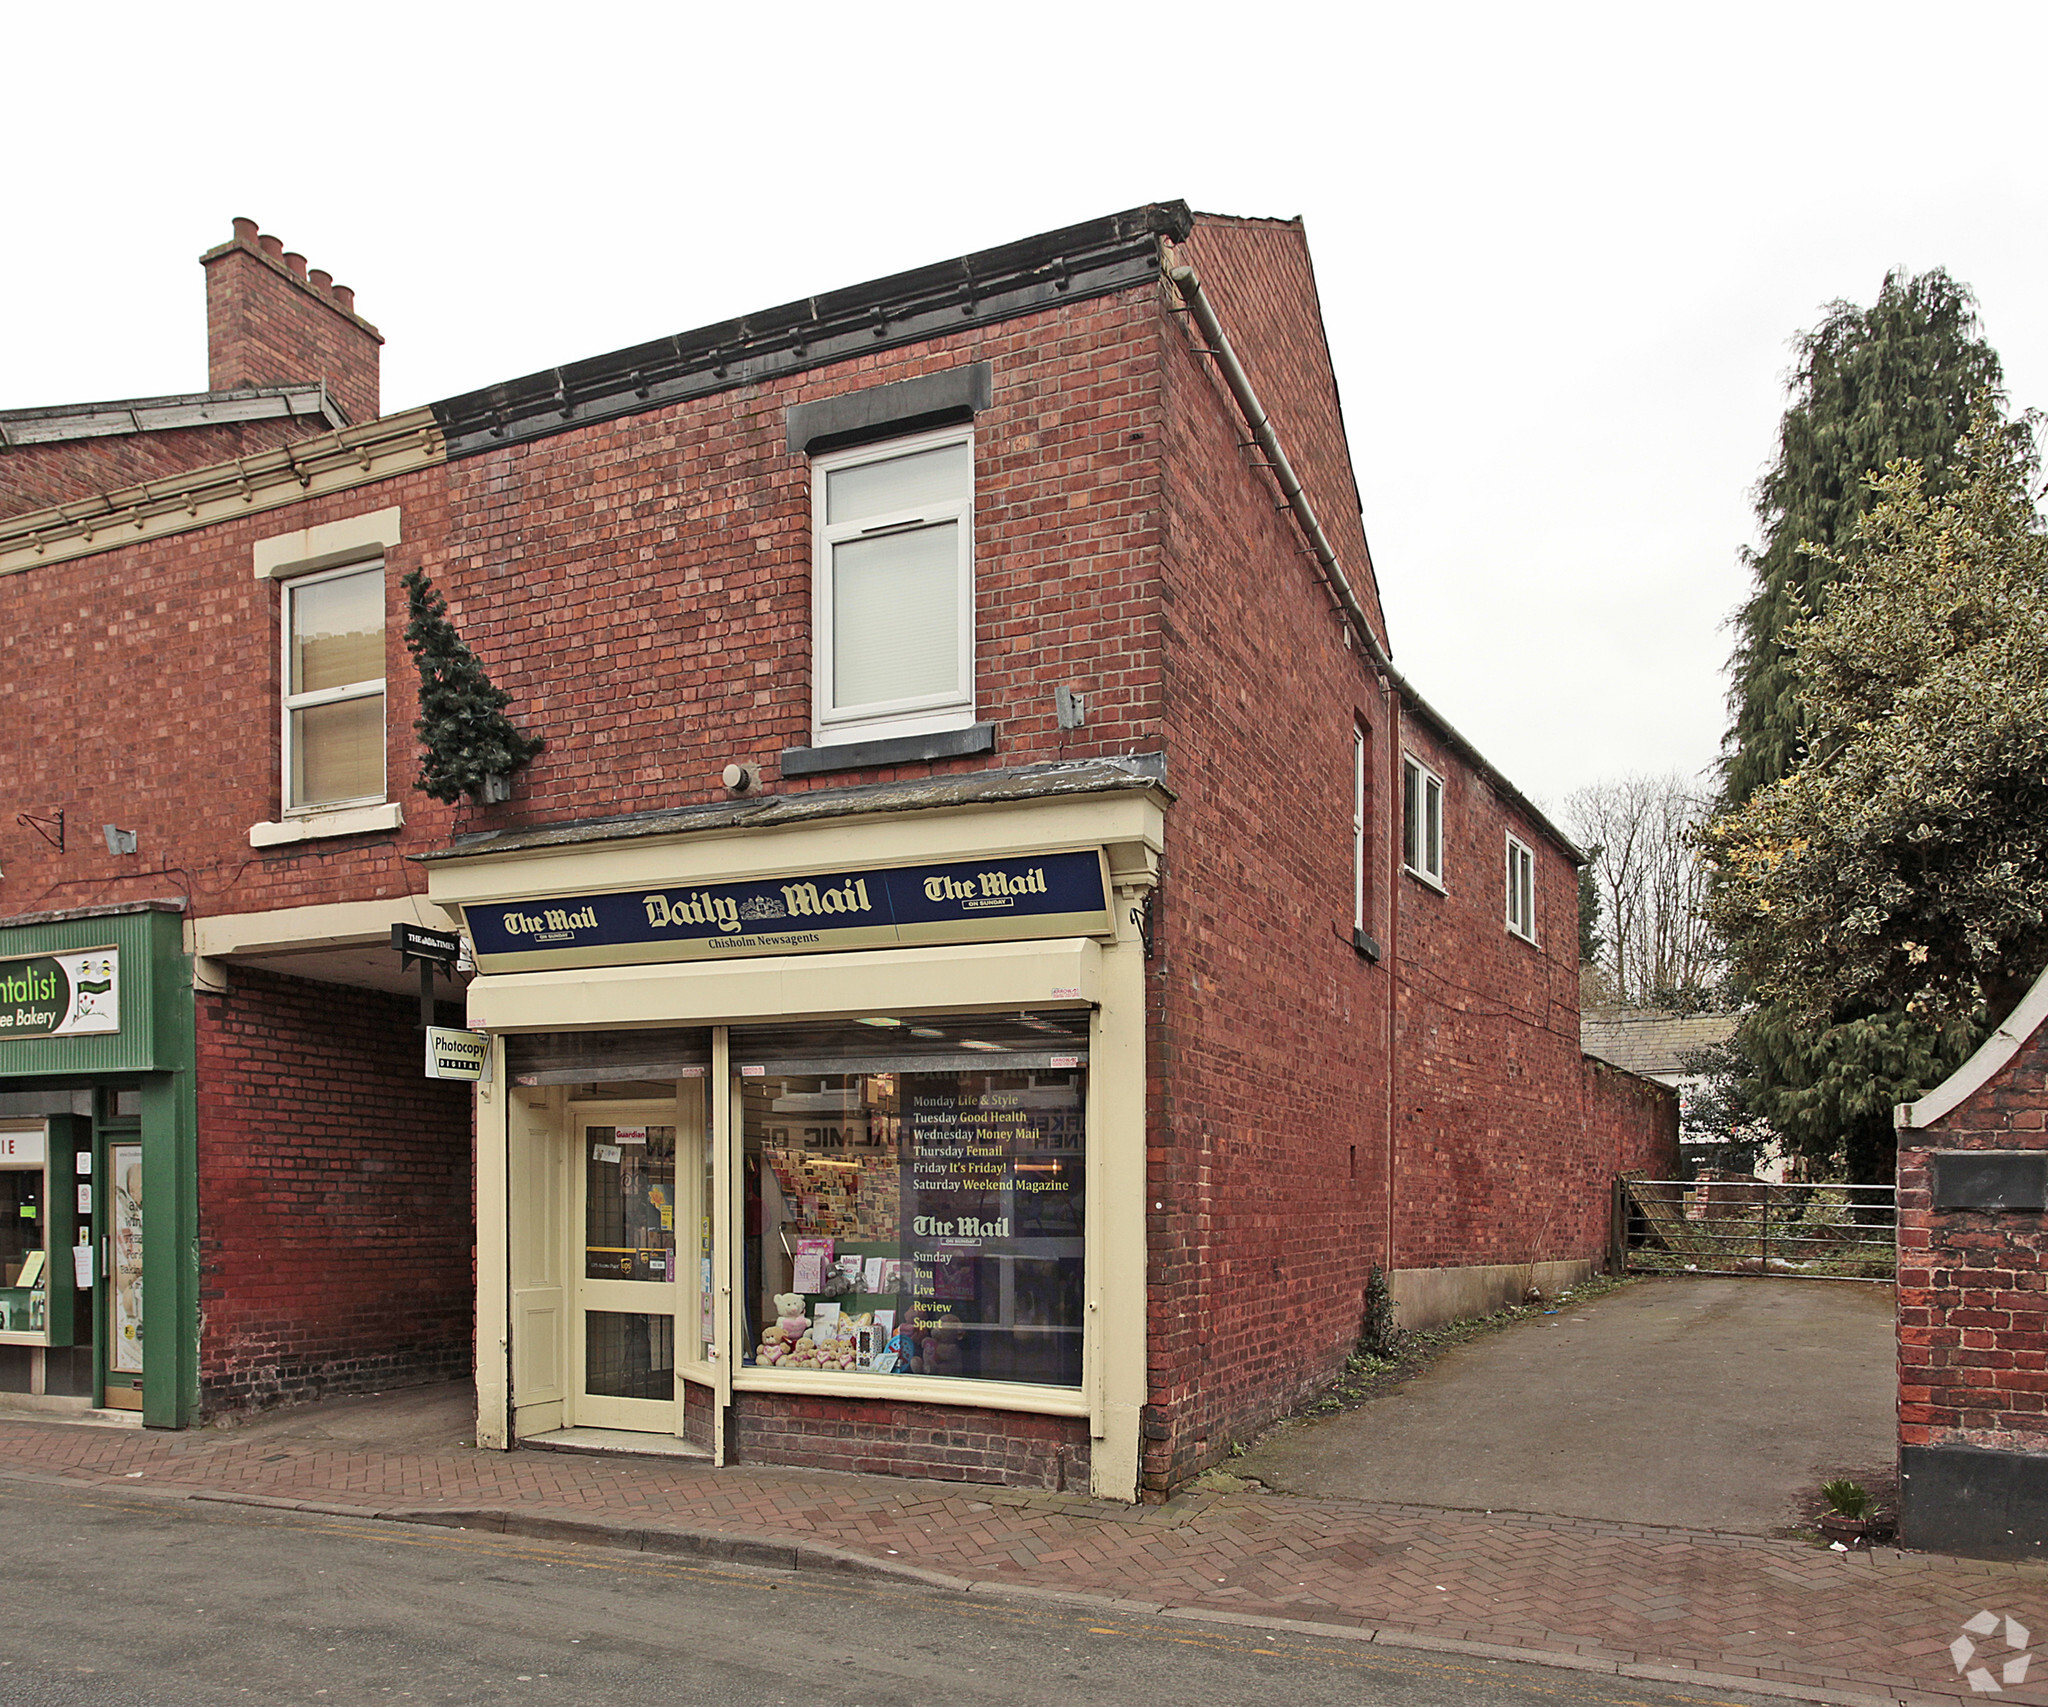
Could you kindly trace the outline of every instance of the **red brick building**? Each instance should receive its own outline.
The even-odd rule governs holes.
[[[1438,1320],[1584,1274],[1604,1249],[1608,1179],[1640,1120],[1583,1071],[1578,1042],[1575,850],[1392,667],[1302,227],[1151,206],[373,420],[375,333],[249,229],[208,262],[216,386],[321,385],[347,421],[252,453],[229,443],[159,476],[88,448],[0,491],[90,493],[0,519],[5,659],[52,738],[9,753],[15,797],[65,811],[65,851],[24,832],[7,843],[0,925],[145,901],[181,917],[192,1001],[196,1376],[173,1416],[452,1367],[474,1314],[481,1438],[495,1445],[593,1426],[675,1435],[723,1455],[1164,1496],[1331,1376],[1355,1340],[1370,1269],[1387,1268],[1409,1321]],[[545,749],[496,802],[440,806],[407,786],[417,757],[401,575],[418,568],[446,595],[456,627]],[[468,1097],[422,1079],[388,925],[460,923],[476,950],[467,1014],[493,1041],[474,1107],[475,1293],[470,1292]],[[18,1119],[80,1085],[20,1055]]]
[[[2048,977],[2044,977],[1969,1061],[1925,1097],[1898,1108],[1898,1309],[1901,1540],[1913,1547],[1997,1559],[2039,1559],[2048,1548],[2048,1032]]]

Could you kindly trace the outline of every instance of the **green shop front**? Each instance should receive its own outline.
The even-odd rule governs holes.
[[[108,909],[28,915],[0,925],[0,1393],[8,1404],[63,1412],[95,1408],[136,1414],[149,1426],[180,1427],[195,1419],[198,1387],[194,1011],[178,903],[145,903]]]

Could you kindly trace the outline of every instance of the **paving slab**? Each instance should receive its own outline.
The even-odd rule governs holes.
[[[245,1427],[172,1433],[108,1429],[0,1414],[0,1499],[8,1482],[114,1489],[159,1499],[225,1499],[389,1520],[448,1524],[811,1570],[854,1571],[998,1596],[1020,1589],[1086,1597],[1105,1607],[1346,1631],[1357,1640],[1582,1668],[1861,1706],[1980,1699],[1956,1669],[1948,1646],[1985,1610],[2048,1634],[2048,1564],[1963,1561],[1886,1549],[1837,1554],[1791,1539],[1559,1516],[1474,1514],[1409,1504],[1254,1493],[1196,1493],[1163,1507],[1131,1508],[1073,1495],[673,1459],[482,1451],[467,1443],[469,1394],[450,1388],[287,1412]],[[2001,1700],[2048,1707],[2048,1660],[2041,1680],[2002,1689]],[[390,1416],[389,1446],[379,1437],[378,1415]]]
[[[1510,1326],[1457,1347],[1401,1389],[1344,1414],[1283,1425],[1230,1468],[1279,1492],[1487,1511],[1511,1511],[1757,1535],[1781,1531],[1795,1519],[1798,1501],[1829,1477],[1887,1471],[1894,1460],[1896,1387],[1892,1289],[1872,1284],[1763,1279],[1647,1278],[1612,1293]]]

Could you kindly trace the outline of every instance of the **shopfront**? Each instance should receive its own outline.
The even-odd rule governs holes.
[[[723,1460],[843,1464],[855,1438],[866,1462],[996,1480],[1058,1481],[1134,1498],[1144,1375],[1145,899],[1156,880],[1163,812],[1153,785],[1137,777],[1118,789],[939,814],[851,813],[778,825],[727,836],[656,826],[521,847],[502,837],[430,860],[433,899],[462,911],[482,975],[470,989],[470,1021],[495,1039],[479,1097],[479,1430],[497,1446],[583,1428],[674,1435]]]
[[[196,1407],[196,1263],[192,1235],[195,1202],[192,1004],[177,906],[145,904],[125,909],[37,916],[0,927],[0,1393],[50,1410],[97,1408],[138,1413],[149,1425],[175,1427],[191,1421]]]

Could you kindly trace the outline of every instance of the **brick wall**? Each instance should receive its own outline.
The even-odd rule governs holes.
[[[1930,1176],[1931,1151],[2048,1150],[2048,1034],[2037,1031],[1990,1083],[1929,1129],[1902,1134],[1898,1166],[1900,1268],[1898,1277],[1901,1442],[1910,1445],[1962,1443],[2048,1453],[2048,1216],[2018,1211],[1934,1210]]]
[[[1084,1492],[1089,1484],[1090,1442],[1086,1418],[1051,1417],[1001,1410],[757,1393],[736,1393],[727,1417],[728,1458],[735,1462],[801,1464],[807,1467]]]
[[[1590,1055],[1582,1056],[1584,1119],[1596,1163],[1612,1175],[1638,1169],[1653,1179],[1675,1179],[1679,1170],[1679,1099],[1676,1090]]]
[[[1403,748],[1444,779],[1444,888],[1440,891],[1406,873],[1397,879],[1400,982],[1395,1139],[1399,1193],[1394,1266],[1514,1265],[1588,1258],[1605,1248],[1610,1154],[1587,1127],[1579,1037],[1576,870],[1562,852],[1415,717],[1403,723]],[[1505,927],[1505,846],[1510,831],[1536,852],[1535,943],[1513,935]]]
[[[333,284],[330,274],[307,267],[304,256],[286,252],[280,239],[259,232],[253,220],[235,219],[232,239],[201,256],[206,276],[209,390],[322,381],[353,424],[378,417],[381,334],[353,311],[353,291]]]
[[[1947,1113],[1923,1126],[1901,1128],[1897,1172],[1899,1261],[1897,1295],[1902,1540],[1912,1546],[1993,1558],[2048,1557],[2048,1221],[2038,1189],[2014,1208],[1935,1208],[1934,1165],[1939,1154],[2048,1153],[2048,1030],[2041,1027],[2040,985],[2000,1031],[2023,1034],[2015,1048],[1995,1038],[1951,1082],[1959,1088],[1994,1069]]]
[[[282,417],[0,448],[0,517],[16,515],[271,450],[330,429],[315,417]]]
[[[1594,1258],[1605,1242],[1607,1153],[1584,1132],[1577,1026],[1577,883],[1571,862],[1387,694],[1344,632],[1269,478],[1253,467],[1235,405],[1176,320],[1160,352],[1168,406],[1164,488],[1164,706],[1173,790],[1151,1034],[1149,1402],[1143,1477],[1147,1498],[1162,1497],[1332,1377],[1356,1342],[1370,1268]],[[1204,219],[1186,247],[1366,606],[1377,617],[1344,437],[1299,226]],[[1400,875],[1400,753],[1418,744],[1447,785],[1447,896]],[[1352,945],[1352,766],[1356,730],[1366,732],[1369,778],[1366,925],[1386,956],[1376,965]],[[1537,852],[1537,943],[1510,938],[1504,926],[1504,835],[1510,827]]]
[[[0,577],[0,659],[12,715],[34,738],[0,744],[0,787],[26,811],[65,809],[69,831],[61,854],[8,814],[0,818],[0,866],[7,914],[185,894],[198,914],[384,898],[425,890],[424,876],[402,852],[442,840],[462,814],[414,792],[416,675],[402,641],[406,605],[398,581],[440,529],[446,477],[431,469],[224,524]],[[249,845],[248,826],[279,817],[279,586],[252,575],[255,540],[388,507],[400,507],[407,541],[389,552],[386,608],[387,766],[392,798],[404,802],[403,831],[257,850]],[[111,855],[98,831],[107,822],[138,832],[136,855]]]
[[[198,1066],[202,1411],[210,1414],[465,1375],[471,1368],[473,1311],[470,1098],[467,1086],[423,1079],[415,1000],[236,967],[228,995],[198,997]]]
[[[1088,302],[467,459],[450,467],[452,531],[426,564],[449,593],[452,617],[514,699],[515,713],[550,743],[491,822],[508,826],[601,816],[725,798],[720,776],[727,762],[756,763],[775,792],[1156,748],[1159,731],[1154,515],[1157,489],[1156,306],[1142,294]],[[976,420],[976,714],[997,725],[997,753],[981,758],[781,780],[781,749],[810,744],[811,548],[809,462],[785,446],[785,407],[979,361],[994,364],[993,405]],[[1089,696],[1085,728],[1058,728],[1053,689],[1064,681]]]
[[[1361,721],[1383,732],[1385,704],[1342,635],[1290,518],[1275,509],[1271,483],[1251,468],[1236,407],[1162,295],[1165,444],[1163,633],[1169,781],[1177,797],[1168,819],[1150,1035],[1148,1400],[1142,1478],[1148,1499],[1162,1497],[1325,1380],[1357,1339],[1366,1274],[1386,1249],[1387,974],[1351,946],[1351,785],[1353,728]],[[1263,402],[1293,437],[1327,443],[1329,399],[1286,382],[1313,368],[1293,287],[1297,256],[1263,267],[1262,247],[1292,247],[1291,230],[1274,229],[1263,246],[1203,224],[1184,249],[1231,327],[1268,314],[1263,366],[1241,350]]]

